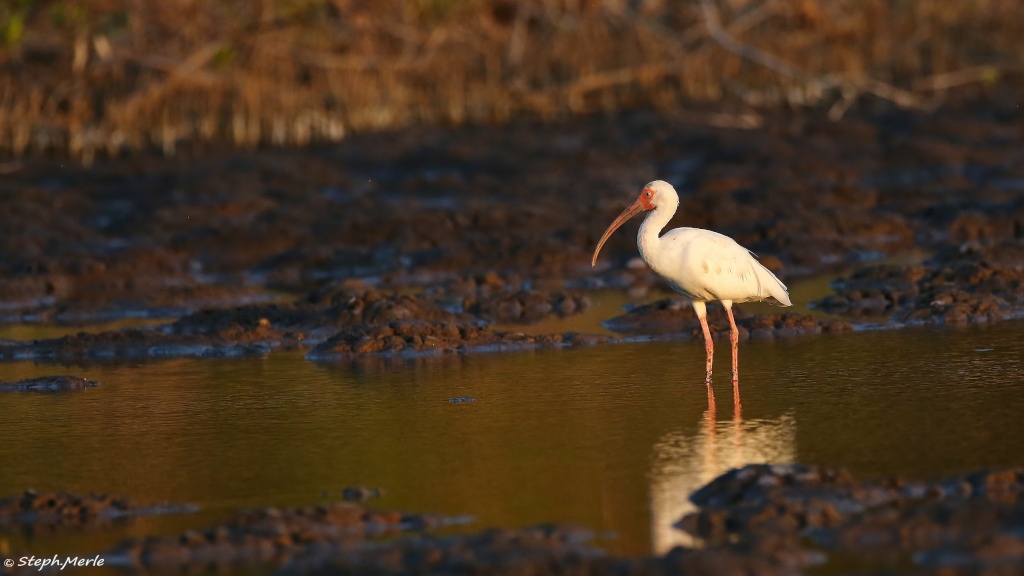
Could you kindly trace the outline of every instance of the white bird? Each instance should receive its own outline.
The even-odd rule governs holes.
[[[599,252],[610,235],[625,222],[642,211],[649,212],[639,230],[637,244],[643,260],[677,292],[690,300],[701,324],[705,340],[706,356],[706,382],[710,385],[712,374],[713,346],[706,316],[706,302],[719,300],[728,314],[731,330],[733,382],[738,383],[738,330],[731,309],[734,302],[767,301],[783,306],[792,306],[786,286],[771,272],[759,263],[752,253],[727,236],[708,230],[684,227],[674,229],[660,236],[660,232],[675,214],[679,203],[676,189],[665,181],[657,180],[645,185],[634,203],[623,212],[605,231],[594,252],[592,266],[596,264]]]

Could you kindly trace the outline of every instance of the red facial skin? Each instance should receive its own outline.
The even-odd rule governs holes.
[[[654,209],[655,207],[653,203],[654,193],[651,189],[645,188],[639,195],[636,203],[641,204],[642,210],[647,211]]]
[[[631,218],[642,211],[648,211],[655,208],[654,202],[655,192],[648,188],[646,188],[641,191],[636,201],[621,214],[607,229],[600,240],[594,253],[592,261],[592,266],[596,265],[596,261],[599,253],[604,244],[613,232],[624,223]]]

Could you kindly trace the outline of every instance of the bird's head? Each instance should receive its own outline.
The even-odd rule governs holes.
[[[663,180],[657,180],[647,184],[640,192],[635,202],[620,214],[618,218],[606,229],[596,248],[592,260],[592,266],[596,265],[597,258],[603,245],[615,230],[638,213],[655,209],[661,205],[671,205],[673,209],[678,205],[678,196],[673,186]]]

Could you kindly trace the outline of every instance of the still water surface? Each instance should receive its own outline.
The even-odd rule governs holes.
[[[377,507],[476,516],[471,529],[564,521],[618,534],[606,547],[623,555],[662,552],[686,540],[670,525],[691,508],[687,495],[728,468],[752,462],[803,462],[846,466],[859,476],[898,474],[925,477],[996,465],[1024,465],[1024,362],[1024,322],[987,327],[910,329],[743,343],[741,349],[741,408],[734,403],[725,345],[719,347],[713,411],[703,381],[702,343],[654,343],[356,364],[313,364],[297,353],[277,353],[260,359],[178,360],[132,365],[63,367],[28,363],[0,364],[0,378],[11,380],[67,371],[104,383],[79,394],[0,394],[0,496],[26,489],[107,492],[140,500],[198,504],[205,511],[194,516],[141,519],[112,531],[42,537],[0,533],[10,547],[40,553],[101,551],[129,535],[201,527],[239,507],[312,504],[339,499],[343,487],[360,484],[387,490]],[[473,397],[474,402],[452,403],[454,397]]]

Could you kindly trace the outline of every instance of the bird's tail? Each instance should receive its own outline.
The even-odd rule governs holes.
[[[787,307],[792,305],[786,286],[769,270],[759,263],[755,261],[753,266],[754,272],[758,280],[762,293],[765,293],[776,301],[779,305]]]

